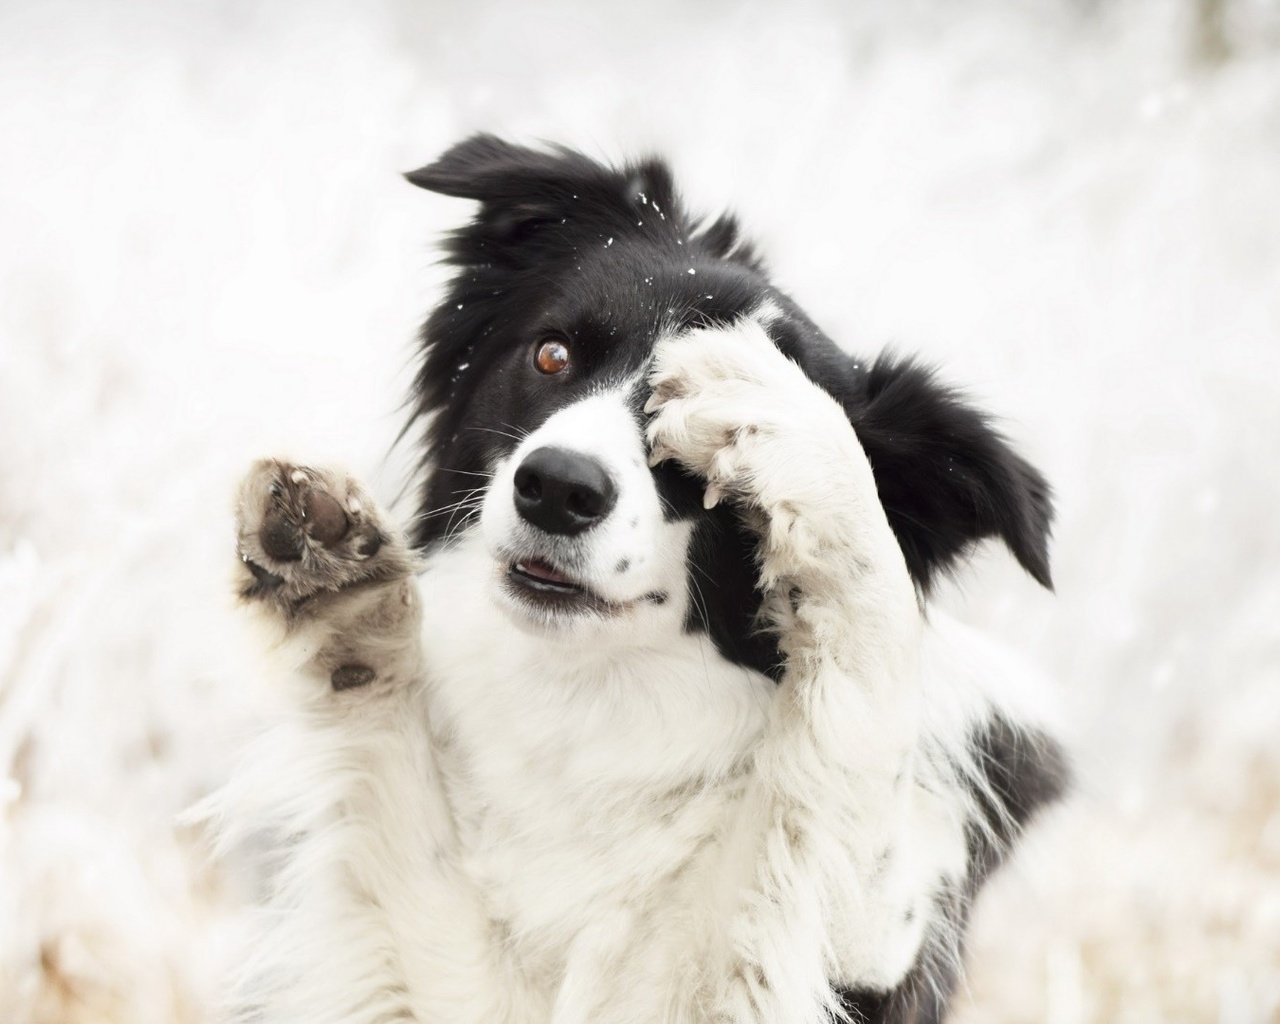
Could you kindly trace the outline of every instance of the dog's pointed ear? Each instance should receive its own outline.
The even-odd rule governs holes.
[[[481,198],[477,191],[481,189],[482,177],[506,161],[514,162],[519,154],[518,148],[490,134],[477,134],[453,146],[432,163],[404,174],[405,179],[415,186],[441,194],[465,198]]]
[[[423,189],[454,197],[491,201],[518,197],[510,194],[527,192],[527,186],[513,187],[513,179],[527,179],[533,174],[557,171],[559,156],[512,144],[492,134],[481,133],[472,136],[454,145],[432,163],[403,175],[409,182]]]
[[[881,356],[866,373],[865,403],[849,412],[872,467],[880,497],[915,581],[926,593],[938,576],[951,570],[973,545],[985,538],[1001,538],[1025,570],[1046,588],[1052,589],[1048,550],[1053,514],[1051,489],[1040,472],[1012,450],[1006,439],[959,392],[938,382],[932,371],[912,361]]]
[[[543,150],[512,144],[490,134],[479,134],[456,144],[434,162],[404,176],[413,184],[441,194],[480,201],[481,207],[473,223],[454,234],[451,250],[452,262],[466,264],[501,262],[510,265],[572,253],[584,232],[621,236],[638,233],[679,236],[686,229],[670,171],[662,161],[652,158],[614,169],[568,147],[550,147]]]

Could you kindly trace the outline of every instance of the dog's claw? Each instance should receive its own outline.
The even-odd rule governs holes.
[[[643,407],[643,412],[647,415],[654,413],[663,405],[666,399],[656,391],[653,391]]]
[[[674,457],[676,453],[672,450],[662,445],[654,444],[648,457],[648,464],[650,468],[656,467],[663,462]]]

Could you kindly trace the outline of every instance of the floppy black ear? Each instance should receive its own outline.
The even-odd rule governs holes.
[[[451,196],[476,199],[483,198],[487,191],[486,180],[505,167],[512,167],[537,155],[525,147],[518,147],[490,134],[477,134],[453,146],[432,163],[403,175],[409,182],[423,189]]]
[[[562,184],[576,173],[600,169],[583,155],[562,148],[546,152],[510,143],[493,135],[481,133],[455,144],[432,163],[404,175],[409,182],[424,189],[446,195],[492,202],[516,202],[536,198],[540,192],[558,193]]]
[[[574,240],[587,224],[592,232],[621,236],[641,231],[650,234],[674,234],[683,220],[668,167],[655,158],[614,169],[568,147],[556,146],[541,150],[513,144],[489,134],[477,134],[453,146],[433,163],[404,175],[410,183],[437,193],[480,201],[482,206],[473,224],[454,234],[449,252],[454,263],[485,263],[496,259],[521,263],[572,250]]]
[[[977,541],[993,536],[1002,539],[1026,571],[1046,588],[1052,589],[1048,552],[1053,512],[1050,486],[1038,471],[1013,451],[1004,437],[955,390],[937,382],[932,372],[914,362],[881,356],[866,375],[865,404],[849,413],[872,466],[881,500],[916,582],[926,593],[939,574],[949,571]]]

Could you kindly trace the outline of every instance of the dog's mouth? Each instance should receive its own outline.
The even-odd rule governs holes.
[[[592,613],[603,616],[612,616],[623,610],[626,606],[610,601],[546,560],[534,558],[520,558],[507,564],[505,575],[505,588],[508,594],[532,610],[542,613]]]
[[[506,593],[528,609],[544,616],[550,614],[593,614],[600,617],[615,617],[640,605],[662,606],[670,597],[666,591],[654,590],[631,600],[611,600],[546,560],[529,557],[506,562],[502,580]]]
[[[548,593],[566,596],[585,595],[590,593],[587,588],[547,562],[535,559],[523,559],[511,563],[508,568],[508,578],[519,585],[540,593]]]

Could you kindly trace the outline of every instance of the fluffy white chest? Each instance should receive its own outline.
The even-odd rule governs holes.
[[[348,692],[319,687],[309,664],[317,649],[303,630],[282,653],[299,666],[285,676],[299,706],[291,725],[267,734],[232,801],[282,817],[286,835],[307,837],[281,877],[277,903],[291,911],[277,918],[267,945],[273,957],[252,996],[271,1008],[273,1020],[332,1024],[393,1019],[531,1024],[633,1024],[711,1019],[719,1001],[742,1006],[732,1019],[806,1024],[820,1017],[812,996],[834,982],[885,989],[904,978],[938,912],[933,897],[965,874],[967,798],[945,770],[991,708],[994,659],[953,629],[928,629],[922,658],[927,690],[914,786],[901,790],[883,768],[878,719],[867,716],[860,676],[833,680],[842,702],[799,732],[770,736],[800,706],[793,691],[722,659],[705,635],[683,631],[684,601],[674,598],[606,645],[580,633],[574,645],[521,632],[492,597],[495,564],[473,537],[434,557],[415,587],[388,592],[393,606],[421,611],[421,648],[403,681]],[[308,964],[308,985],[279,987]],[[361,657],[386,653],[366,632]],[[775,853],[787,870],[760,870]],[[744,942],[762,951],[742,960]],[[770,985],[752,989],[767,968]]]
[[[723,827],[740,788],[745,759],[763,727],[775,685],[762,676],[724,661],[704,635],[665,636],[659,645],[638,634],[634,647],[604,655],[586,645],[553,647],[517,631],[485,592],[486,573],[477,571],[479,553],[465,548],[437,559],[424,578],[424,628],[431,637],[427,710],[451,808],[457,821],[464,868],[515,945],[535,954],[555,955],[605,908],[662,890]]]

